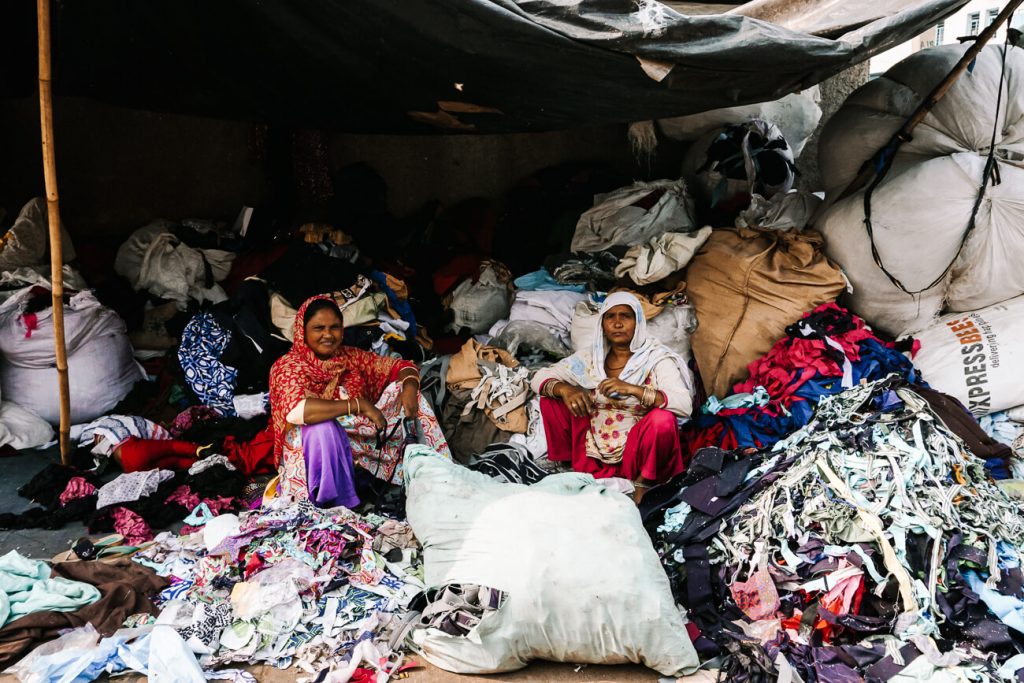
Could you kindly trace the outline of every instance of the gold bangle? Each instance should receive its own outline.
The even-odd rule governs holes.
[[[410,375],[405,377],[405,378],[401,380],[403,386],[406,382],[413,381],[416,383],[417,387],[421,385],[420,378],[414,375]]]

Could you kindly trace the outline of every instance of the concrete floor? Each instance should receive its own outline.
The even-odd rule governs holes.
[[[36,505],[18,495],[17,489],[49,464],[60,462],[59,449],[55,447],[44,451],[23,451],[14,456],[0,457],[0,507],[0,513],[19,513]],[[70,542],[88,534],[84,524],[75,523],[56,530],[35,529],[0,531],[0,555],[15,550],[29,558],[48,560],[61,551],[67,550]]]

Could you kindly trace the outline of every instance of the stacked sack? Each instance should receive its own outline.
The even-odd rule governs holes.
[[[815,225],[826,238],[826,253],[842,267],[854,286],[850,307],[881,330],[894,335],[922,330],[943,312],[973,311],[1024,294],[1024,271],[1019,266],[1024,251],[1024,90],[1014,86],[1024,70],[1024,55],[1017,49],[989,46],[978,55],[971,70],[961,75],[892,159],[892,167],[870,196],[870,212],[873,240],[865,228],[865,190],[837,199],[868,157],[883,147],[919,104],[961,57],[968,45],[952,45],[918,52],[854,92],[823,130],[820,146],[820,168],[831,206]],[[995,162],[982,202],[976,206],[990,150]],[[884,271],[903,284],[904,291]]]

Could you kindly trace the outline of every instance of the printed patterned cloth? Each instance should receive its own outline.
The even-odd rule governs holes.
[[[92,452],[99,455],[108,456],[131,437],[146,440],[166,440],[171,438],[170,433],[160,425],[139,416],[110,415],[98,419],[82,427],[81,431],[75,430],[72,436],[82,447],[93,445]]]
[[[233,401],[238,370],[225,365],[220,360],[221,356],[231,340],[231,334],[215,322],[211,314],[201,313],[192,318],[183,331],[178,356],[186,380],[197,397],[206,405],[216,409],[226,416],[232,417],[236,414]]]
[[[405,436],[401,427],[393,429],[404,417],[400,396],[401,386],[396,382],[389,386],[382,395],[377,405],[388,421],[387,433],[392,435],[378,448],[376,427],[364,416],[346,416],[337,419],[348,435],[355,465],[364,469],[380,479],[400,485],[403,480],[402,458],[404,450]],[[301,426],[293,426],[286,434],[280,470],[280,491],[282,497],[295,501],[308,500],[305,458],[302,449]],[[428,401],[420,394],[419,401],[419,419],[425,443],[442,456],[451,459],[451,453],[439,424]]]

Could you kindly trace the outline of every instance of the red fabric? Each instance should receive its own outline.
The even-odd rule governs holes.
[[[274,453],[274,435],[272,427],[268,427],[260,432],[250,442],[238,442],[233,435],[226,437],[223,443],[223,454],[227,456],[232,464],[248,477],[261,473],[271,472],[275,469]]]
[[[122,470],[127,473],[155,469],[186,470],[197,460],[196,453],[197,446],[190,442],[171,440],[145,440],[131,437],[119,447],[120,458]]]
[[[433,278],[433,286],[435,291],[439,296],[443,296],[455,288],[455,286],[468,278],[475,278],[479,275],[480,267],[483,257],[473,254],[464,254],[455,257],[435,272]]]
[[[677,431],[675,414],[663,409],[653,409],[636,424],[628,434],[621,462],[616,464],[606,464],[586,454],[585,443],[587,433],[591,426],[590,418],[574,417],[562,401],[542,396],[540,401],[541,411],[548,447],[548,458],[553,461],[570,461],[574,471],[591,474],[596,478],[619,477],[634,481],[640,478],[657,483],[662,483],[684,471],[685,465]]]
[[[353,347],[341,346],[335,356],[327,360],[320,360],[305,342],[303,318],[306,310],[311,303],[319,299],[334,301],[325,295],[318,295],[304,302],[295,315],[293,348],[273,364],[270,374],[271,423],[274,439],[273,453],[275,462],[280,462],[287,425],[286,415],[302,400],[308,398],[332,399],[337,397],[339,384],[344,388],[348,396],[376,403],[388,384],[396,380],[401,369],[417,367],[413,363],[385,357]]]

